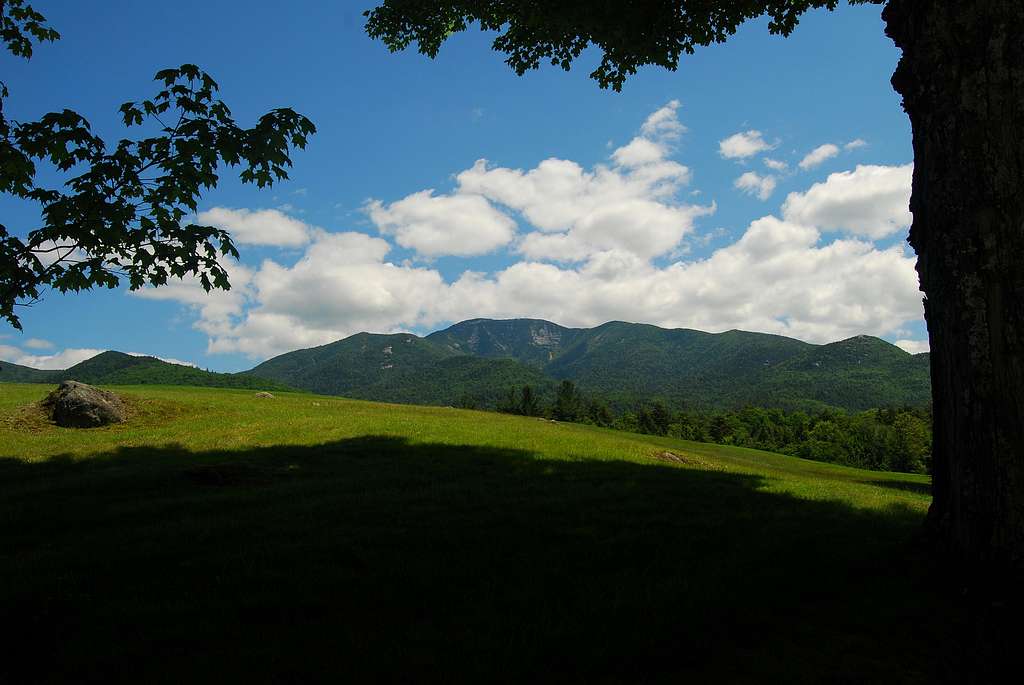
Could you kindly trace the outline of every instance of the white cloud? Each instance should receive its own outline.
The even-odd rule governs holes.
[[[596,209],[578,221],[572,230],[566,233],[550,234],[534,232],[524,237],[519,247],[520,252],[530,258],[566,262],[581,261],[592,255],[611,250],[620,250],[644,259],[650,259],[670,252],[678,245],[683,236],[691,231],[695,217],[712,212],[714,208],[692,207],[671,207],[647,200],[638,199],[611,203]]]
[[[213,289],[208,293],[203,289],[198,279],[192,278],[171,280],[166,284],[157,288],[147,287],[130,293],[130,295],[147,299],[179,302],[193,309],[200,316],[195,327],[212,337],[223,335],[244,312],[246,307],[253,302],[254,292],[252,285],[254,270],[232,261],[225,261],[223,265],[228,274],[231,290]]]
[[[44,339],[34,338],[28,338],[23,344],[24,347],[37,350],[40,349],[50,349],[54,347],[53,343]]]
[[[910,354],[917,354],[927,352],[930,350],[930,345],[928,339],[922,340],[900,339],[893,343]]]
[[[254,210],[215,207],[197,215],[196,220],[199,225],[209,225],[229,231],[235,242],[241,244],[295,247],[308,243],[314,228],[275,209]]]
[[[789,168],[787,162],[770,158],[765,158],[763,161],[768,168],[774,171],[782,173],[787,172]]]
[[[912,216],[909,210],[909,204],[913,166],[909,164],[902,166],[857,166],[855,170],[830,174],[826,181],[815,184],[805,193],[790,193],[782,207],[784,217],[788,220],[815,226],[826,231],[842,231],[875,239],[883,238],[906,228],[911,224]]]
[[[672,100],[664,106],[655,111],[645,120],[640,130],[641,136],[650,139],[674,140],[687,131],[686,127],[678,120],[677,110],[681,107],[679,100]]]
[[[663,159],[667,149],[659,145],[661,156],[648,155],[642,162],[635,149],[627,153],[633,142],[613,152],[611,157],[627,159],[636,165],[610,167],[599,165],[589,172],[575,162],[553,158],[542,161],[534,168],[527,171],[498,167],[489,167],[485,160],[478,160],[473,167],[456,175],[460,192],[481,194],[490,200],[520,213],[527,222],[541,232],[565,232],[595,212],[600,212],[617,203],[645,200],[668,206],[663,200],[668,199],[689,182],[690,172],[688,168],[676,162]]]
[[[679,202],[676,196],[690,181],[690,169],[668,158],[672,151],[672,144],[686,128],[677,120],[678,101],[673,101],[647,118],[637,137],[610,153],[611,165],[598,164],[588,171],[574,161],[551,158],[528,170],[490,167],[484,159],[457,175],[458,193],[477,193],[520,214],[535,230],[526,234],[518,243],[518,250],[529,258],[541,260],[579,261],[609,249],[625,250],[646,260],[672,252],[692,229],[695,217],[715,211],[713,205],[707,207]]]
[[[755,221],[740,240],[703,260],[676,263],[660,269],[627,253],[612,251],[596,255],[577,270],[535,262],[520,262],[490,277],[468,273],[449,287],[435,319],[457,320],[474,316],[512,317],[525,316],[546,318],[570,326],[590,326],[614,319],[642,321],[669,327],[687,327],[713,331],[735,328],[778,333],[818,342],[837,340],[860,333],[883,334],[921,316],[921,308],[913,259],[900,246],[881,251],[867,242],[840,240],[818,247],[818,231],[769,216]]]
[[[656,162],[663,158],[665,151],[663,146],[650,139],[636,136],[630,143],[615,150],[611,157],[617,165],[625,167],[638,167]]]
[[[196,326],[209,335],[208,352],[241,352],[255,358],[261,358],[293,349],[323,344],[360,331],[391,332],[433,322],[429,310],[434,307],[443,290],[443,280],[435,270],[395,264],[384,261],[390,247],[386,241],[360,233],[350,232],[320,236],[294,265],[288,266],[266,259],[250,281],[252,298],[245,311],[235,315],[205,320],[202,316]]]
[[[862,139],[858,138],[847,143],[843,146],[846,151],[850,151],[864,147],[868,145],[867,141]]]
[[[398,244],[427,257],[447,255],[469,256],[485,254],[509,243],[515,235],[516,224],[513,220],[495,208],[481,195],[466,193],[435,196],[432,190],[423,190],[388,205],[374,199],[366,204],[366,212],[382,234],[394,235]]]
[[[34,355],[12,346],[0,346],[0,358],[9,362],[38,369],[49,370],[63,370],[94,357],[106,351],[101,349],[89,348],[68,348],[56,353],[48,355]],[[196,367],[194,363],[171,358],[154,357],[166,362],[185,366]],[[136,352],[126,352],[126,354],[139,357],[150,357],[155,356],[146,353]],[[31,339],[25,342],[26,347],[32,347],[29,343],[36,339]],[[54,347],[51,343],[47,347]]]
[[[809,153],[800,161],[798,166],[803,170],[807,170],[815,167],[821,164],[825,161],[838,155],[840,151],[837,145],[829,143],[820,146],[816,148]]]
[[[775,146],[768,143],[763,139],[763,134],[756,130],[750,130],[743,132],[737,133],[724,139],[719,142],[719,150],[721,157],[729,159],[744,159],[774,148]]]
[[[436,270],[387,262],[387,243],[364,234],[346,233],[320,237],[291,267],[267,260],[252,277],[253,300],[235,317],[205,321],[201,315],[196,327],[209,333],[209,352],[241,352],[257,360],[297,348],[323,344],[360,331],[387,332],[431,328],[447,322],[475,317],[542,317],[570,326],[590,326],[616,319],[714,331],[736,328],[789,335],[820,343],[863,333],[885,335],[922,315],[913,257],[899,245],[884,251],[860,240],[838,240],[819,246],[820,233],[811,227],[768,216],[753,222],[740,239],[702,259],[659,267],[628,250],[614,248],[589,255],[579,266],[564,266],[532,260],[516,263],[491,275],[467,271],[453,282],[446,282]]]
[[[101,353],[106,350],[89,348],[68,348],[58,353],[47,355],[38,355],[24,354],[14,359],[9,360],[16,364],[44,370],[51,370],[66,369]]]
[[[586,168],[571,160],[550,158],[526,169],[499,167],[481,160],[456,175],[456,188],[442,196],[426,190],[388,204],[372,200],[365,209],[385,235],[425,256],[454,253],[475,254],[506,245],[508,256],[522,259],[488,274],[470,270],[447,280],[436,268],[391,260],[388,240],[356,232],[313,231],[300,257],[268,259],[254,267],[231,266],[232,292],[207,295],[192,281],[139,292],[139,296],[180,301],[197,312],[196,328],[207,334],[209,353],[240,353],[259,359],[297,348],[323,344],[360,331],[428,330],[452,321],[476,317],[542,317],[570,326],[590,326],[617,319],[717,331],[735,328],[783,334],[821,343],[864,333],[903,338],[907,322],[920,321],[921,304],[913,258],[900,244],[883,250],[866,240],[851,238],[822,241],[822,231],[845,230],[875,238],[878,218],[885,224],[890,176],[904,168],[861,167],[789,196],[781,214],[753,220],[739,239],[699,259],[684,257],[697,218],[716,209],[684,202],[691,170],[671,158],[674,142],[684,129],[677,118],[678,103],[670,103],[650,116],[630,142],[610,152],[607,162]],[[751,147],[768,147],[757,132],[722,148],[742,160]],[[753,173],[743,189],[767,197],[776,178]],[[512,216],[521,221],[522,233],[515,240]],[[863,211],[879,215],[860,223]]]
[[[734,186],[747,194],[755,196],[762,200],[767,200],[773,193],[777,183],[775,177],[770,175],[762,176],[752,171],[743,174],[735,180]]]

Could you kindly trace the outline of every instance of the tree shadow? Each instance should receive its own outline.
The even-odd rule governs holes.
[[[279,446],[238,451],[191,452],[179,446],[125,447],[83,461],[61,456],[38,464],[0,458],[0,610],[14,630],[0,674],[14,682],[239,680],[280,681],[366,678],[373,681],[488,681],[657,682],[687,677],[716,682],[937,682],[955,672],[948,649],[953,608],[929,579],[929,558],[907,543],[921,518],[911,510],[866,511],[838,502],[814,502],[765,491],[760,477],[668,465],[612,461],[551,461],[522,450],[411,443],[394,437],[372,436],[308,446]]]

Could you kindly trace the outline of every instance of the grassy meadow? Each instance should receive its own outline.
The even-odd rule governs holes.
[[[956,610],[934,577],[933,562],[914,539],[929,503],[927,477],[853,469],[761,452],[505,415],[443,408],[389,405],[294,393],[258,400],[252,391],[154,386],[112,388],[132,401],[127,424],[87,431],[49,425],[32,407],[50,386],[0,384],[0,609],[7,636],[0,645],[0,682],[307,682],[347,680],[422,682],[884,682],[929,683],[951,677]]]

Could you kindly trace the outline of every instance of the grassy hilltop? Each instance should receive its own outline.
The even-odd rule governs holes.
[[[0,682],[178,682],[201,681],[303,682],[311,680],[537,682],[935,682],[952,672],[946,656],[955,609],[930,582],[930,562],[910,541],[930,502],[926,477],[863,471],[772,454],[504,415],[429,407],[389,405],[294,393],[258,400],[252,391],[155,386],[114,388],[132,400],[129,423],[85,432],[51,426],[26,406],[44,396],[47,386],[10,384],[0,390],[0,608],[7,628]]]

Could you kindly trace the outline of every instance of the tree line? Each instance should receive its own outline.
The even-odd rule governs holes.
[[[563,380],[552,398],[543,398],[529,385],[508,389],[495,406],[499,412],[587,424],[638,433],[665,436],[688,440],[753,448],[821,461],[875,470],[927,473],[931,471],[932,418],[930,407],[888,407],[853,413],[829,407],[816,412],[790,411],[751,406],[725,411],[672,410],[660,401],[641,402],[629,410],[616,412],[601,398],[585,396],[571,381]]]

